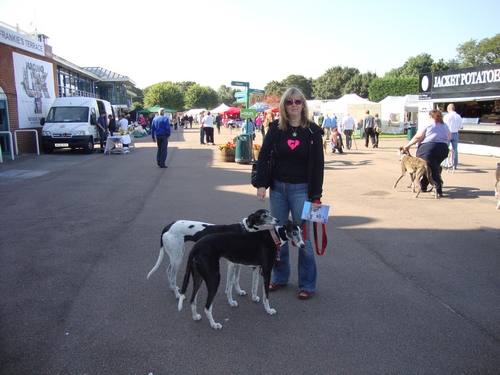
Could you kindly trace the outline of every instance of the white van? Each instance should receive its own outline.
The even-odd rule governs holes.
[[[95,142],[99,143],[100,139],[99,133],[97,129],[97,119],[102,109],[106,111],[106,118],[110,113],[116,118],[114,110],[109,102],[99,99],[84,97],[63,97],[55,99],[48,113],[47,118],[42,118],[40,122],[42,126],[42,148],[45,153],[52,153],[55,148],[72,148],[70,149],[82,148],[85,153],[89,154],[93,152]]]

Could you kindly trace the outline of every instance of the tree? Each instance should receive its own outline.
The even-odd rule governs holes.
[[[217,92],[210,87],[206,86],[192,85],[194,86],[190,86],[185,96],[185,102],[186,108],[211,108],[215,107],[221,103],[218,103],[219,99]]]
[[[184,96],[179,87],[174,84],[170,82],[162,82],[148,87],[144,99],[144,104],[146,108],[152,107],[157,105],[178,111],[184,110]]]
[[[426,73],[431,71],[431,67],[434,62],[430,55],[426,53],[423,53],[414,57],[410,57],[404,64],[403,67],[395,68],[388,72],[385,76],[394,78],[413,77],[418,77],[420,73]]]
[[[354,93],[364,98],[368,98],[369,94],[369,86],[373,79],[377,78],[376,73],[368,72],[367,73],[359,74],[352,77],[345,85],[342,90],[342,96],[348,94]]]
[[[281,83],[277,81],[270,81],[264,88],[266,95],[276,95],[280,96],[286,91],[286,87]]]
[[[418,84],[419,77],[407,77],[401,78],[386,77],[382,78],[376,78],[371,81],[369,88],[369,101],[378,102],[389,96],[404,96],[408,94],[418,94],[419,91]]]
[[[354,76],[361,74],[357,68],[343,67],[337,66],[328,69],[324,74],[313,81],[312,97],[319,100],[324,99],[329,99],[340,98],[343,94],[343,88]]]
[[[235,101],[235,99],[234,94],[236,90],[224,85],[221,85],[217,91],[217,92],[219,99],[219,103],[217,104],[223,103],[229,106],[231,106]]]
[[[306,78],[301,75],[290,75],[280,82],[280,86],[286,90],[290,87],[294,87],[300,89],[303,93],[307,100],[312,98],[312,78]]]
[[[132,110],[143,109],[143,104],[140,102],[133,102],[132,105]]]
[[[186,94],[188,90],[191,86],[196,85],[196,82],[190,81],[184,81],[182,82],[178,82],[174,83],[175,85],[179,87],[179,88],[183,94]]]
[[[495,63],[500,63],[500,34],[496,34],[494,37],[482,39],[479,43],[477,40],[472,39],[462,44],[457,47],[457,59],[459,60],[461,69],[470,67],[487,65]]]

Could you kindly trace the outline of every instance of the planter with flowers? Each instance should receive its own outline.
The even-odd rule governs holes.
[[[259,154],[261,149],[261,145],[257,144],[253,144],[252,150],[253,154],[253,158],[255,162],[256,160],[257,162]]]
[[[220,155],[221,161],[228,162],[235,162],[235,154],[236,144],[233,142],[226,142],[226,143],[219,145]]]

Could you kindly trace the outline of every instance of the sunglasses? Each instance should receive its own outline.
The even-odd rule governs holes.
[[[299,99],[287,99],[289,100],[285,100],[285,104],[286,106],[290,106],[294,104],[298,106],[299,105],[303,104],[303,101]]]

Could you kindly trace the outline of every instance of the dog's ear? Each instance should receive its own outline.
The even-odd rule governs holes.
[[[257,219],[255,214],[250,214],[252,215],[249,215],[247,219],[247,223],[250,228],[253,228],[256,223]]]

